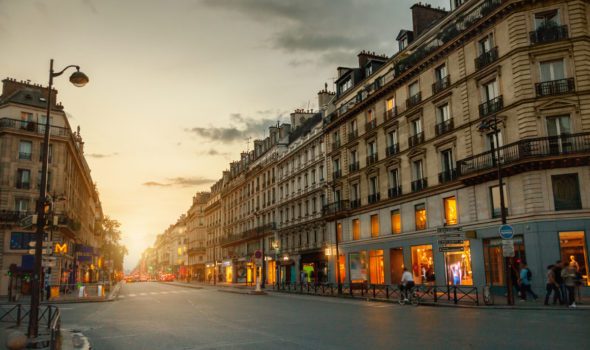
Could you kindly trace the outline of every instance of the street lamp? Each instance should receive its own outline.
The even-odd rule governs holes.
[[[502,225],[506,225],[507,221],[504,193],[502,170],[500,146],[499,145],[499,138],[498,121],[495,112],[492,117],[486,119],[481,122],[478,128],[480,132],[483,132],[491,129],[493,131],[495,144],[495,149],[492,149],[492,160],[496,165],[499,188],[500,203],[501,219]],[[514,304],[512,280],[511,276],[512,268],[512,257],[505,257],[507,292],[507,304],[512,305]]]
[[[47,92],[46,117],[44,135],[44,143],[42,147],[43,152],[41,178],[37,208],[37,222],[35,242],[35,261],[34,272],[32,280],[32,291],[28,329],[28,334],[30,338],[35,338],[38,334],[38,319],[41,287],[40,282],[40,278],[42,267],[42,247],[44,234],[45,218],[44,204],[47,202],[48,163],[49,157],[50,119],[52,95],[53,78],[62,75],[68,68],[76,68],[76,71],[70,77],[70,82],[80,88],[88,83],[89,79],[84,73],[80,72],[80,67],[76,65],[70,65],[56,73],[53,68],[53,59],[50,60],[49,81]]]
[[[339,246],[338,223],[335,215],[334,220],[335,236],[336,254],[335,261],[337,280],[337,287],[338,295],[342,295],[342,286],[340,272],[340,266],[339,259],[340,261]],[[342,204],[336,201],[336,187],[337,187],[335,182],[333,182],[332,187],[334,199],[335,210]]]

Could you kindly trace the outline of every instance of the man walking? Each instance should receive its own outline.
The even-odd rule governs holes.
[[[521,264],[520,276],[521,294],[521,301],[526,301],[527,293],[530,293],[535,301],[539,297],[532,291],[531,286],[531,282],[532,274],[529,269],[527,264],[523,261]]]

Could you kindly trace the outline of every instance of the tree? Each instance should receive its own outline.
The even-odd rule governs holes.
[[[107,216],[105,216],[100,223],[99,230],[100,235],[103,239],[102,252],[106,261],[112,261],[112,272],[115,273],[123,270],[124,257],[128,254],[127,248],[120,242],[122,234],[120,230],[121,225],[118,221]]]

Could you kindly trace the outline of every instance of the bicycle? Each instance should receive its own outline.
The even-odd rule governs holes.
[[[420,304],[421,300],[421,298],[417,292],[417,287],[415,286],[405,291],[401,291],[400,296],[400,298],[398,302],[400,305],[410,304],[414,306],[416,306]],[[406,297],[407,295],[407,298],[404,297],[404,293]]]

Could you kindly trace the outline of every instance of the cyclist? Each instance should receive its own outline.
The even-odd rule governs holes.
[[[412,273],[408,271],[408,269],[404,267],[402,276],[401,281],[400,289],[402,293],[403,299],[404,297],[404,302],[408,301],[408,291],[412,291],[411,290],[415,285]]]

